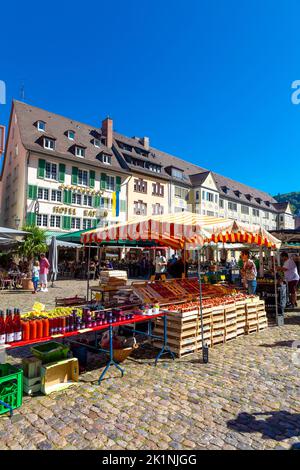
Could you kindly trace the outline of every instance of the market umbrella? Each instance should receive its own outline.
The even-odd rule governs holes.
[[[54,287],[54,281],[56,280],[58,272],[58,258],[57,241],[55,236],[52,236],[51,242],[49,248],[49,253],[50,273],[50,280],[52,283],[52,287]]]

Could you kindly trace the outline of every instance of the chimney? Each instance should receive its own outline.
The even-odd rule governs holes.
[[[140,140],[142,144],[146,150],[149,150],[149,146],[150,142],[149,141],[149,137],[142,137]]]
[[[106,145],[108,148],[112,148],[113,138],[113,120],[109,117],[108,117],[102,121],[102,130],[103,136],[107,137],[106,138]]]

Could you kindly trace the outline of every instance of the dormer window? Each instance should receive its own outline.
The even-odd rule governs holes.
[[[172,168],[172,176],[180,179],[183,179],[183,171],[176,168]]]
[[[234,191],[235,195],[238,197],[240,197],[241,193],[239,190],[235,190],[237,191]]]
[[[222,186],[221,188],[224,193],[227,193],[229,188],[226,186]]]
[[[255,198],[256,202],[259,204],[261,204],[261,200],[262,202],[261,198]]]
[[[43,121],[39,121],[41,120],[37,121],[37,127],[38,131],[45,132],[46,128],[46,123]]]
[[[102,163],[106,164],[111,165],[111,157],[110,155],[102,154],[102,159],[101,157]]]
[[[75,132],[71,130],[68,130],[67,132],[67,136],[69,140],[74,140],[75,138]]]
[[[265,203],[269,208],[270,206],[270,202],[269,201],[265,201]]]
[[[77,157],[81,157],[81,158],[85,157],[85,150],[84,148],[79,146],[75,146],[75,154]]]
[[[44,148],[48,150],[54,150],[55,148],[55,140],[50,138],[44,137]]]
[[[246,194],[245,196],[247,200],[251,201],[252,197],[250,194]]]
[[[98,139],[94,138],[93,141],[94,146],[98,148],[100,147],[101,143],[100,139]]]

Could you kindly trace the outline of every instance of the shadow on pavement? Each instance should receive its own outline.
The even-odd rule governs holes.
[[[286,341],[281,341],[269,344],[261,344],[258,346],[263,347],[269,348],[282,347],[292,347],[292,345],[294,342],[294,340],[290,340]]]
[[[300,413],[292,413],[283,410],[283,411],[266,412],[256,413],[248,413],[244,412],[240,413],[236,419],[228,421],[227,424],[228,428],[238,432],[247,433],[261,433],[263,438],[276,440],[277,441],[282,441],[289,438],[300,436]]]

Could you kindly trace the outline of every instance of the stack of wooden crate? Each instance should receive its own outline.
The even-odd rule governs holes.
[[[203,309],[204,340],[207,345],[212,347],[217,344],[224,343],[241,335],[249,334],[260,330],[268,326],[264,302],[255,297],[250,299],[245,299],[230,303]],[[202,346],[201,323],[199,309],[200,308],[196,307],[192,310],[187,311],[181,310],[171,312],[167,314],[167,330],[168,344],[170,349],[180,357],[199,350]],[[163,318],[158,318],[155,325],[154,334],[161,336],[163,335]],[[154,344],[159,347],[163,346],[161,340],[155,340]]]
[[[100,273],[100,284],[103,286],[115,287],[118,286],[125,286],[127,283],[128,278],[127,273],[126,271],[120,270],[102,270]]]

